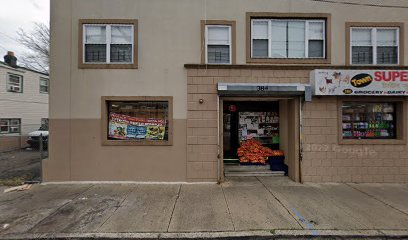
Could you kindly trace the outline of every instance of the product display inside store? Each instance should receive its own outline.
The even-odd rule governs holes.
[[[344,102],[342,108],[342,127],[343,139],[396,139],[396,107],[394,103],[375,103],[353,102]]]

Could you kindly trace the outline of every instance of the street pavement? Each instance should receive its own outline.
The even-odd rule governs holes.
[[[408,239],[408,184],[296,184],[285,177],[236,177],[230,178],[223,184],[62,184],[41,184],[23,192],[0,193],[0,239],[47,239],[51,238],[68,239],[181,239],[310,239],[357,238],[378,239],[391,238]]]

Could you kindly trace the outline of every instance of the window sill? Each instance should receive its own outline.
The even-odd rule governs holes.
[[[157,141],[139,140],[141,141],[135,140],[103,140],[103,143],[101,143],[105,146],[171,146],[173,145],[172,142],[168,141]]]
[[[95,64],[79,63],[79,66],[77,66],[81,69],[138,69],[138,67],[137,63],[129,64]]]
[[[402,139],[341,139],[343,138],[339,139],[339,145],[406,145],[406,140]]]
[[[263,64],[261,63],[268,64],[329,64],[332,62],[328,59],[312,58],[247,58],[246,61],[248,63],[254,63]]]

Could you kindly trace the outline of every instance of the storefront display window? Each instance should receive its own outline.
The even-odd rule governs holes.
[[[124,101],[116,100],[106,100],[106,121],[106,134],[108,142],[131,142],[148,144],[149,143],[169,143],[170,137],[171,102],[164,100],[151,101],[147,99],[145,100],[128,100]]]
[[[396,111],[396,103],[382,103],[374,102],[370,103],[360,102],[343,102],[342,109],[342,133],[343,139],[397,139]]]

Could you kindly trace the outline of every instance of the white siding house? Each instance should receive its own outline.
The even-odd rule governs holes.
[[[0,62],[0,152],[20,148],[25,146],[27,134],[38,129],[44,121],[48,121],[48,103],[49,81],[48,74],[41,73],[33,70],[22,67],[16,66],[16,59],[11,51],[5,57],[5,62]],[[8,61],[7,57],[15,58],[13,62]]]

